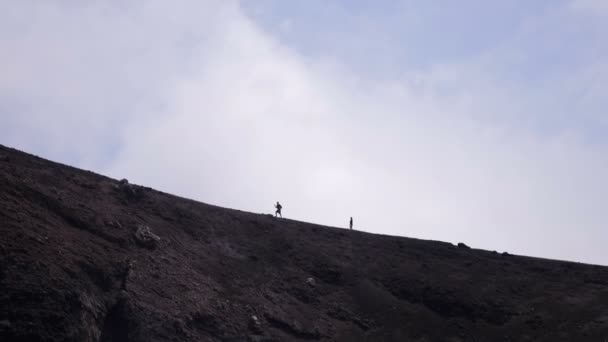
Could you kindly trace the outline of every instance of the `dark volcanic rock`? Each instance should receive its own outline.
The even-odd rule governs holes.
[[[469,249],[471,248],[467,245],[463,243],[458,243],[457,246],[458,248],[465,249]]]
[[[129,183],[127,179],[123,179],[119,181],[118,188],[126,197],[127,199],[134,200],[138,200],[142,198],[143,196],[143,190],[140,186],[134,185]]]
[[[451,244],[350,231],[217,207],[181,198],[51,162],[0,146],[0,162],[0,178],[0,341],[136,342],[161,341],[362,341],[536,341],[541,342],[604,341],[608,335],[608,268],[604,267],[494,253]]]
[[[157,247],[160,241],[160,237],[153,233],[149,227],[144,225],[139,226],[134,235],[137,242],[141,245],[147,248],[154,249]]]
[[[257,334],[262,334],[263,332],[262,325],[260,321],[257,316],[254,315],[250,317],[249,323],[248,325],[250,330]]]
[[[307,278],[306,282],[309,286],[314,287],[316,286],[316,282],[314,278]]]

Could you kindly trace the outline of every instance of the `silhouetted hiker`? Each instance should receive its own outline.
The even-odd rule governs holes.
[[[282,218],[281,210],[282,208],[281,204],[277,201],[276,205],[275,206],[276,210],[275,214],[275,218],[277,215],[281,217]]]
[[[350,224],[350,230],[354,229],[353,228],[353,219],[354,218],[350,217],[350,221],[349,226]]]

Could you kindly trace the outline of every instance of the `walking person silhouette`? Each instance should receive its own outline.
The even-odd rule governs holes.
[[[276,205],[275,206],[276,210],[275,213],[275,217],[280,216],[282,219],[281,208],[282,210],[282,205],[277,201]]]
[[[354,218],[350,217],[350,224],[349,222],[350,230],[354,229],[353,228],[353,219]]]

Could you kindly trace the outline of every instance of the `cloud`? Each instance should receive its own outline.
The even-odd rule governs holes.
[[[608,258],[602,243],[608,236],[603,227],[608,218],[602,206],[608,193],[606,145],[588,131],[602,122],[598,115],[574,114],[573,108],[600,114],[606,70],[600,62],[582,65],[574,58],[571,66],[541,74],[534,86],[525,86],[525,79],[512,76],[540,56],[530,43],[555,25],[552,18],[545,18],[469,60],[431,65],[424,69],[401,69],[391,79],[368,77],[330,54],[303,53],[256,20],[238,2],[212,1],[186,1],[178,5],[149,0],[118,5],[89,2],[76,6],[42,3],[15,3],[2,6],[0,49],[10,52],[0,56],[0,113],[5,142],[46,156],[214,204],[259,212],[271,212],[274,201],[283,203],[286,217],[344,227],[353,215],[356,229],[458,242],[489,249],[607,264]],[[576,98],[576,105],[563,106]]]
[[[0,58],[3,76],[0,82],[1,108],[16,129],[5,126],[6,132],[17,145],[32,146],[58,158],[69,150],[71,160],[78,161],[87,160],[99,167],[98,157],[107,154],[108,145],[117,145],[121,127],[137,117],[139,112],[148,112],[147,116],[154,115],[163,104],[157,99],[180,77],[190,72],[182,62],[189,57],[191,45],[188,40],[204,40],[213,35],[212,31],[199,31],[195,19],[212,23],[219,19],[209,14],[224,6],[208,1],[199,3],[193,2],[183,7],[173,5],[168,13],[160,1],[145,1],[140,4],[128,3],[121,5],[107,3],[83,2],[76,5],[63,2],[25,2],[17,4],[4,4],[0,34],[3,52]],[[191,20],[181,21],[184,16]]]
[[[569,4],[573,10],[580,11],[592,14],[599,15],[608,15],[608,2],[601,0],[574,0]]]

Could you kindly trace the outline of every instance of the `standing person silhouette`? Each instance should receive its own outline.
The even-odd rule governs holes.
[[[276,205],[275,206],[276,210],[275,215],[275,217],[280,216],[282,219],[281,208],[282,210],[282,205],[277,201]]]
[[[354,229],[353,228],[353,219],[354,218],[350,217],[350,224],[349,222],[350,230]]]

